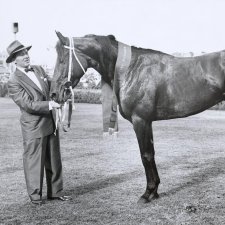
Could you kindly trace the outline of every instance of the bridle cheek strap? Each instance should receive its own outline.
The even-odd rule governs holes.
[[[73,38],[68,39],[70,40],[70,46],[63,45],[65,46],[63,47],[70,50],[69,53],[69,68],[68,77],[68,81],[70,81],[71,77],[72,60],[72,52],[76,60],[80,66],[84,73],[86,73],[86,72],[78,57],[77,56],[75,51]]]

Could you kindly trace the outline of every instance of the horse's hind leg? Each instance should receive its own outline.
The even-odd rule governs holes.
[[[147,180],[147,187],[145,192],[141,197],[139,201],[140,202],[147,202],[149,201],[151,197],[156,198],[158,198],[158,194],[157,191],[160,181],[154,158],[155,153],[154,150],[153,138],[152,127],[152,122],[147,122],[144,120],[138,117],[133,117],[132,120],[133,126],[138,140],[141,156],[142,161],[144,166]]]

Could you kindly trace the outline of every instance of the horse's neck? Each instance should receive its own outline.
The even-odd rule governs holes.
[[[107,47],[106,49],[104,46],[102,46],[102,50],[96,58],[94,58],[98,63],[98,64],[94,69],[98,71],[101,75],[103,80],[107,82],[107,83],[111,85],[113,83],[114,77],[115,67],[118,54],[117,43],[116,45],[112,45],[112,44],[109,40],[107,41],[106,39]]]
[[[131,50],[131,46],[129,46],[120,42],[115,42],[114,46],[108,39],[107,44],[107,48],[102,47],[102,50],[103,49],[99,58],[100,60],[100,69],[102,69],[98,72],[102,75],[102,79],[112,87],[119,100],[120,96],[119,91],[121,89],[123,81],[124,81],[125,74],[127,73],[129,65],[130,65],[132,53]]]

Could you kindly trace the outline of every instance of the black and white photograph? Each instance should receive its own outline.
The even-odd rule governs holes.
[[[225,30],[225,1],[220,0],[47,0],[1,0],[0,17],[0,188],[0,225],[196,225],[225,225]]]

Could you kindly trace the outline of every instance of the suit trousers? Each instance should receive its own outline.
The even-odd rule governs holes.
[[[25,177],[27,188],[28,194],[31,200],[36,200],[41,198],[42,196],[43,179],[44,173],[44,168],[45,168],[47,188],[47,197],[57,197],[62,195],[63,186],[62,175],[62,167],[60,149],[59,135],[57,130],[56,135],[52,134],[44,137],[27,140],[23,141],[24,148],[23,161]]]

